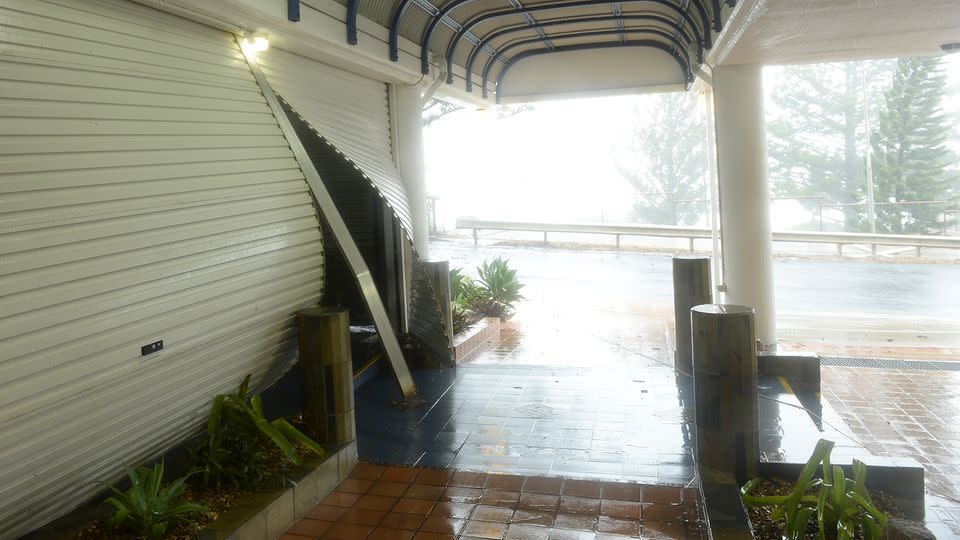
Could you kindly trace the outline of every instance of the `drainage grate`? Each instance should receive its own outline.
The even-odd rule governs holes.
[[[849,367],[876,368],[939,371],[955,371],[960,372],[960,362],[950,361],[936,361],[876,358],[871,358],[847,356],[820,356],[821,365]]]

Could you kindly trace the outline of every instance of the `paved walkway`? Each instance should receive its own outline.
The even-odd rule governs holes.
[[[707,539],[698,494],[694,489],[621,483],[570,480],[534,476],[502,475],[423,468],[387,467],[361,463],[339,487],[282,536],[281,540],[303,540],[321,538],[333,540],[437,540],[456,539],[555,540],[595,540],[633,538],[662,539]]]

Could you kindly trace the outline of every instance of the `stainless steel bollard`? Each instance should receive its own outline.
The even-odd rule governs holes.
[[[694,256],[678,256],[673,258],[672,264],[676,336],[675,357],[675,367],[680,371],[688,374],[692,373],[692,356],[690,310],[694,306],[712,303],[712,288],[710,262],[710,257]]]
[[[741,485],[749,479],[757,476],[759,464],[759,435],[757,357],[755,341],[754,310],[746,306],[709,304],[697,306],[691,309],[697,463],[702,479],[716,484]]]

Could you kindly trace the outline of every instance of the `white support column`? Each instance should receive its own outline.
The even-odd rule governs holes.
[[[423,260],[428,260],[428,239],[427,207],[423,139],[421,86],[391,85],[394,128],[394,149],[398,167],[408,194],[413,228],[413,239],[415,247]]]
[[[756,311],[756,336],[766,347],[776,344],[772,236],[770,218],[770,196],[768,178],[762,80],[762,66],[758,65],[717,66],[713,71],[713,90],[715,109],[717,160],[719,176],[719,193],[725,303],[753,307]]]

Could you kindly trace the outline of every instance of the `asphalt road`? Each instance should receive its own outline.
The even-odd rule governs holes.
[[[908,264],[786,258],[775,262],[775,298],[778,317],[778,336],[809,342],[833,335],[835,343],[898,342],[903,345],[960,347],[960,264]],[[527,299],[518,314],[527,310],[563,312],[572,311],[645,315],[672,318],[671,254],[628,251],[576,251],[551,247],[475,246],[468,240],[443,240],[431,242],[430,260],[449,260],[452,267],[461,267],[475,276],[475,267],[485,259],[500,256],[508,258],[526,286],[523,291]]]

